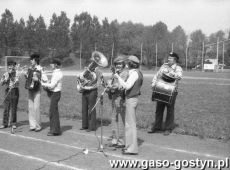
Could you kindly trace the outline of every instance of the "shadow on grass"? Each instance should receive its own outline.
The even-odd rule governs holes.
[[[24,121],[20,121],[17,123],[17,127],[24,126],[25,125],[29,125],[29,121],[27,120],[22,120]]]
[[[64,132],[69,130],[72,129],[73,126],[67,125],[65,126],[61,126],[61,130],[63,134]]]
[[[137,139],[138,145],[139,146],[141,146],[144,142],[144,140],[139,138]]]

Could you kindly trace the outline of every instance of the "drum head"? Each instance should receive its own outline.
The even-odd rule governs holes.
[[[175,81],[175,78],[168,75],[169,74],[163,73],[162,74],[162,79],[165,81],[170,83]]]

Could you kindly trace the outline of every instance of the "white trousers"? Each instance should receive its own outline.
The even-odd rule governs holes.
[[[138,153],[137,133],[136,124],[136,111],[138,102],[138,98],[136,96],[135,98],[131,98],[127,99],[126,97],[126,107],[125,124],[125,143],[127,151],[127,152],[134,153]]]
[[[40,106],[40,100],[41,92],[40,90],[35,92],[33,91],[29,91],[28,98],[28,102],[29,118],[29,123],[30,129],[41,128],[41,123]]]

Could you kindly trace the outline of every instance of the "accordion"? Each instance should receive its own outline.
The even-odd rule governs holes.
[[[40,88],[41,72],[41,71],[34,69],[28,69],[28,74],[25,85],[25,88],[29,90],[38,91]],[[34,82],[33,77],[37,77],[38,79],[38,81],[35,81]]]

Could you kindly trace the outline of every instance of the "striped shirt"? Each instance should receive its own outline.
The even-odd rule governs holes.
[[[12,88],[17,88],[19,87],[19,83],[20,75],[18,71],[15,71],[10,74],[7,72],[3,75],[5,75],[5,79],[2,79],[1,81],[2,85],[6,85],[8,87],[6,88],[14,89]]]

